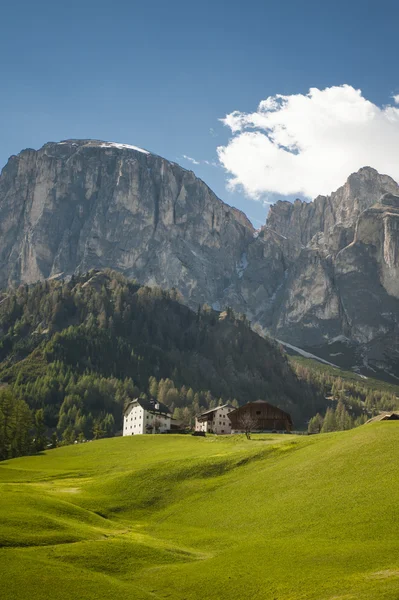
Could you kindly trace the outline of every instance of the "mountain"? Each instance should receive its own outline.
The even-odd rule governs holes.
[[[278,300],[278,309],[274,312],[271,328],[276,336],[299,346],[313,347],[313,351],[336,363],[347,366],[347,362],[366,368],[398,371],[399,259],[399,187],[392,179],[369,168],[365,168],[351,175],[345,185],[329,197],[320,197],[308,204],[297,201],[293,204],[279,203],[271,209],[267,224],[281,234],[289,233],[300,249],[290,266]]]
[[[191,308],[206,303],[219,310],[228,305],[246,316],[264,331],[282,341],[311,351],[331,362],[367,373],[374,372],[399,376],[399,339],[398,330],[399,298],[398,245],[399,187],[391,178],[367,166],[351,175],[343,186],[329,196],[319,196],[313,201],[277,202],[270,210],[265,226],[256,232],[243,213],[225,204],[195,175],[176,164],[136,147],[92,140],[69,140],[58,143],[48,143],[38,151],[26,150],[11,158],[0,176],[0,285],[30,283],[59,275],[67,276],[94,268],[114,268],[144,284],[178,289]]]
[[[244,214],[220,201],[207,186],[192,173],[175,164],[141,149],[126,145],[84,140],[74,140],[58,143],[48,143],[38,151],[26,150],[10,158],[0,177],[0,285],[17,282],[34,282],[62,273],[85,272],[92,268],[115,268],[144,283],[170,288],[177,287],[193,305],[218,297],[229,282],[254,231]]]

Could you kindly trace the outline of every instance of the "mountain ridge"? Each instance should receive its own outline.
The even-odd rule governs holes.
[[[10,158],[0,177],[0,285],[28,283],[62,274],[69,275],[95,268],[114,268],[144,284],[178,289],[191,308],[206,303],[219,310],[228,305],[247,316],[261,330],[277,338],[304,348],[323,347],[342,335],[353,343],[356,366],[396,370],[399,363],[399,337],[397,316],[399,312],[399,266],[396,198],[399,194],[398,184],[369,166],[349,176],[345,184],[328,196],[319,196],[313,201],[278,202],[271,207],[266,224],[256,231],[244,213],[222,202],[203,181],[177,164],[135,146],[95,140],[66,140],[46,144],[38,151],[28,149]],[[384,347],[388,344],[393,348],[392,356],[387,357]],[[358,290],[363,290],[361,302],[357,297]]]

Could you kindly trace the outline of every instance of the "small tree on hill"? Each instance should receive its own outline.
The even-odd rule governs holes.
[[[188,407],[184,407],[182,411],[181,421],[182,425],[182,426],[186,428],[191,427],[192,423],[192,418],[190,410]]]
[[[318,413],[313,417],[311,418],[308,424],[308,433],[311,434],[317,434],[321,432],[323,425],[324,420],[322,416]]]
[[[322,433],[326,433],[334,431],[338,430],[337,429],[337,422],[335,412],[332,408],[328,407],[324,418],[323,425],[321,431]]]
[[[100,418],[96,418],[93,423],[93,432],[92,430],[93,435],[93,439],[99,439],[103,437],[104,437],[104,430],[102,424],[102,422]]]
[[[159,432],[161,425],[162,424],[160,419],[156,417],[153,421],[152,423],[153,429],[154,432],[157,433]]]
[[[39,452],[45,449],[47,441],[46,432],[46,428],[44,420],[44,409],[40,409],[35,412],[34,418],[35,434],[35,440],[34,444],[35,446],[35,450]]]
[[[247,439],[250,439],[251,433],[252,431],[258,427],[258,421],[256,418],[252,417],[250,413],[245,413],[239,418],[238,423],[239,427],[245,434]]]

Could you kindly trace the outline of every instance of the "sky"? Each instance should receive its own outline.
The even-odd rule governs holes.
[[[399,104],[398,37],[399,3],[395,0],[336,0],[332,3],[309,0],[267,1],[263,0],[195,2],[180,1],[88,0],[57,2],[44,0],[2,3],[0,14],[0,168],[10,156],[27,147],[38,148],[47,142],[80,137],[137,145],[193,170],[220,198],[244,211],[258,228],[264,222],[269,205],[279,198],[312,197],[334,191],[355,170],[368,164],[399,179]]]

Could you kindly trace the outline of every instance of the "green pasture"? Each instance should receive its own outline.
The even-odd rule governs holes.
[[[151,599],[204,600],[208,599],[323,600],[399,600],[399,478],[397,474],[399,459],[399,422],[368,424],[351,431],[315,436],[264,435],[248,440],[241,436],[196,438],[189,436],[158,435],[108,439],[51,450],[42,455],[15,459],[0,464],[0,530],[1,600],[54,600]]]

